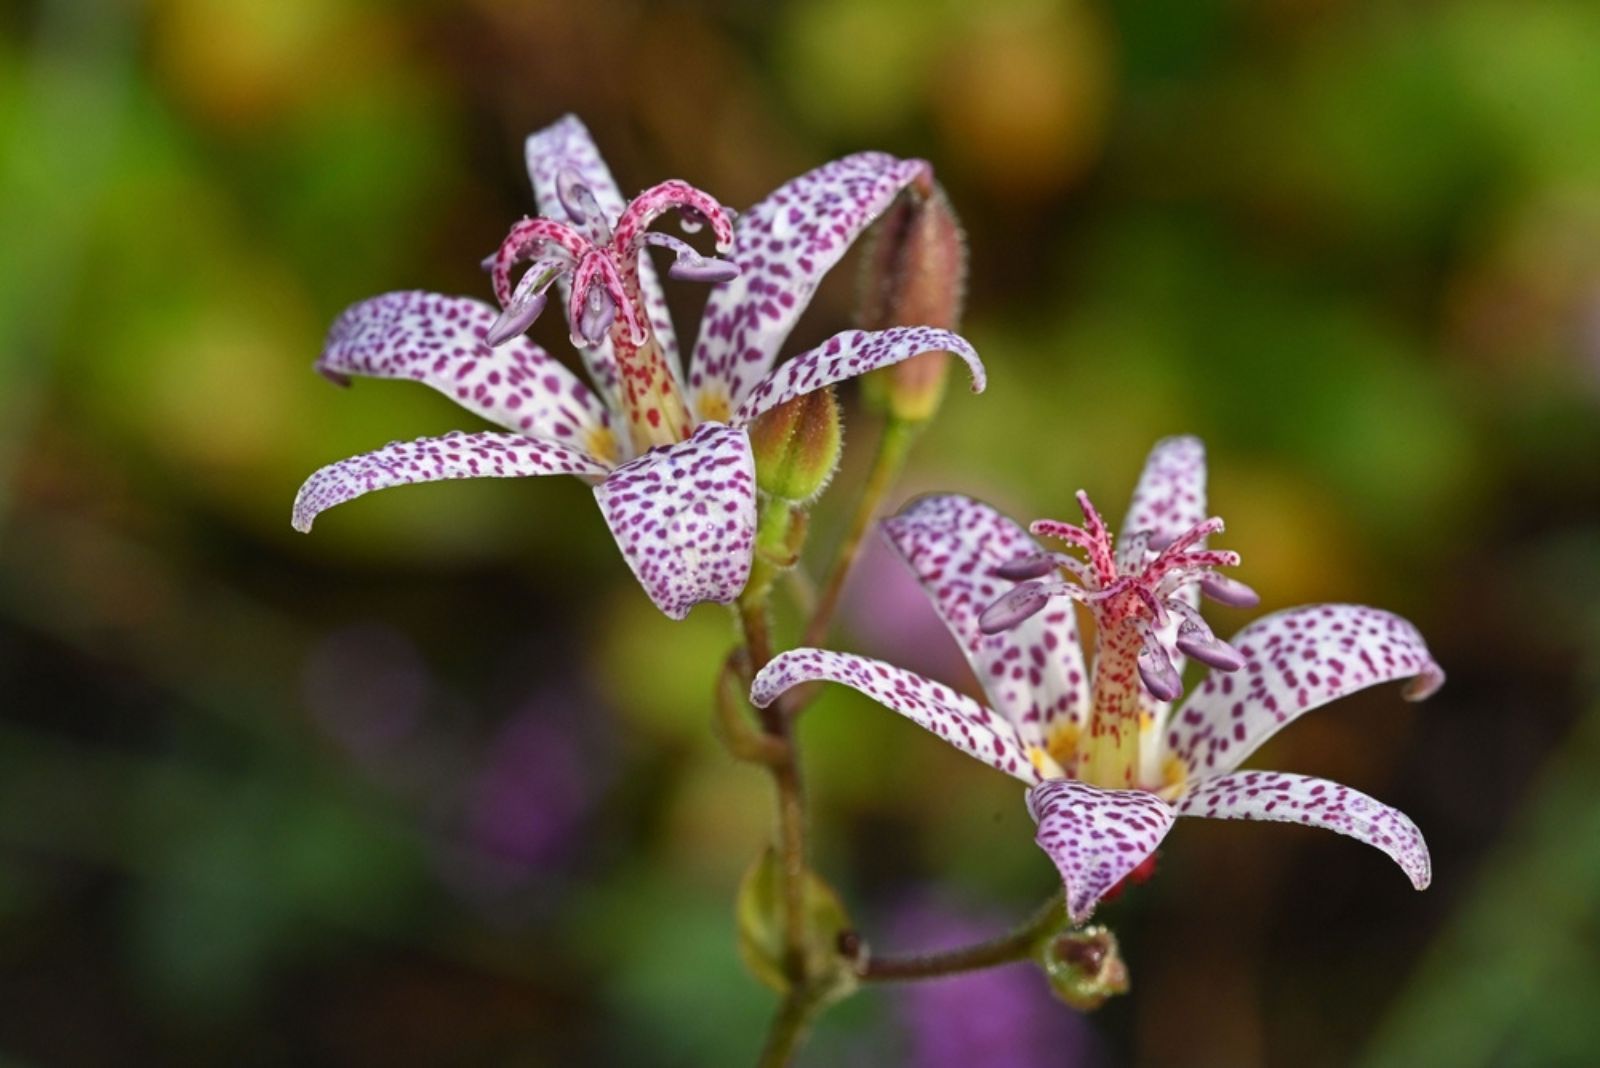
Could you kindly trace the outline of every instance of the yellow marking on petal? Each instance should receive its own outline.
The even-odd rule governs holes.
[[[1054,729],[1047,741],[1049,755],[1062,767],[1071,767],[1075,761],[1081,729],[1075,724],[1066,721]]]
[[[621,458],[617,440],[611,429],[606,426],[596,426],[587,431],[584,447],[595,457],[609,464],[616,464]]]
[[[1177,755],[1171,755],[1165,761],[1162,768],[1162,775],[1163,781],[1169,788],[1182,786],[1187,779],[1187,772],[1183,761]]]
[[[1044,749],[1037,746],[1030,746],[1027,752],[1028,758],[1035,770],[1043,777],[1049,779],[1057,779],[1066,777],[1062,768],[1052,756]]]
[[[695,401],[695,408],[701,422],[709,421],[726,423],[731,416],[731,400],[720,387],[706,387],[701,390]]]

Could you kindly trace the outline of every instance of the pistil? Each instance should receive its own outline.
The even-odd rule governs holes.
[[[676,254],[670,277],[709,282],[727,281],[738,273],[732,262],[702,255],[678,239],[646,231],[665,211],[682,212],[687,230],[709,220],[720,252],[733,248],[732,217],[713,197],[681,181],[664,182],[638,195],[615,220],[607,219],[591,191],[576,173],[567,171],[557,176],[557,198],[570,223],[548,218],[528,218],[514,225],[490,264],[495,290],[504,310],[487,335],[491,344],[499,344],[528,328],[543,310],[549,285],[562,275],[570,277],[567,316],[573,344],[589,349],[609,341],[617,364],[626,426],[635,453],[687,439],[697,423],[653,331],[640,280],[639,259],[647,242],[666,246]],[[514,287],[510,273],[518,263],[531,259],[535,264]]]

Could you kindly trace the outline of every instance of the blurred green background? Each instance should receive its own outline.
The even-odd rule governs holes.
[[[730,917],[732,887],[769,830],[767,781],[717,749],[706,726],[715,668],[733,639],[727,613],[705,606],[676,626],[649,607],[576,480],[455,483],[376,494],[297,536],[287,522],[295,487],[316,466],[390,441],[476,425],[440,395],[405,384],[364,381],[342,392],[310,372],[325,327],[345,304],[393,288],[489,295],[477,261],[530,206],[520,139],[568,110],[588,121],[625,190],[683,176],[742,208],[802,169],[866,146],[932,159],[970,231],[973,269],[967,330],[991,369],[986,396],[953,390],[894,498],[941,487],[980,495],[1020,517],[1069,516],[1080,486],[1118,513],[1151,442],[1174,431],[1201,433],[1211,448],[1212,502],[1267,609],[1327,598],[1380,604],[1416,620],[1451,677],[1436,699],[1413,708],[1388,689],[1347,700],[1275,739],[1260,762],[1346,781],[1408,811],[1434,848],[1435,885],[1416,895],[1380,854],[1324,832],[1196,821],[1171,838],[1156,879],[1101,912],[1122,936],[1135,991],[1087,1020],[1051,1003],[1026,967],[920,988],[870,990],[826,1018],[807,1064],[1596,1064],[1600,1054],[1600,145],[1600,6],[1592,2],[1321,0],[813,0],[773,3],[25,0],[0,12],[0,1056],[19,1064],[747,1064],[771,1003],[737,963]],[[852,694],[831,692],[804,722],[820,864],[876,945],[915,949],[1001,930],[1053,887],[1016,786]],[[971,686],[957,655],[890,558],[873,553],[855,582],[837,640]],[[835,540],[877,428],[851,404],[846,465],[814,519],[817,560]],[[850,260],[825,285],[790,350],[850,324]],[[680,336],[691,333],[703,291],[675,286]],[[534,334],[567,353],[552,316]],[[1223,634],[1248,615],[1216,611]]]

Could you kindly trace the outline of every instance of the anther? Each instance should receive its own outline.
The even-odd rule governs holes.
[[[1034,554],[1017,557],[992,569],[991,574],[995,577],[1018,582],[1042,577],[1055,571],[1058,565],[1053,554],[1041,552]]]
[[[1158,701],[1174,701],[1182,692],[1181,678],[1170,658],[1153,633],[1148,633],[1137,657],[1137,670],[1145,687]]]
[[[1200,580],[1200,591],[1210,600],[1230,607],[1247,608],[1257,606],[1260,601],[1259,595],[1248,585],[1228,577],[1215,574],[1206,574]]]
[[[1015,587],[987,608],[979,618],[979,629],[986,634],[995,634],[1010,630],[1043,609],[1050,599],[1050,594],[1045,585],[1037,582],[1025,582]]]
[[[1217,638],[1209,629],[1186,618],[1180,626],[1176,641],[1176,647],[1187,656],[1220,671],[1229,672],[1238,670],[1245,663],[1242,655],[1229,644]]]

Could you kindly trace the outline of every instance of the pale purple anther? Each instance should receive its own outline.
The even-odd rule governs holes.
[[[668,274],[672,279],[692,282],[718,284],[730,281],[739,275],[739,267],[732,261],[703,255],[687,244],[671,235],[652,230],[643,235],[645,242],[671,250],[674,254],[674,261],[669,265]]]
[[[1231,607],[1248,608],[1257,606],[1260,602],[1260,597],[1253,589],[1244,583],[1230,577],[1217,574],[1207,574],[1201,579],[1200,588],[1205,597],[1219,604]]]
[[[617,311],[616,305],[609,295],[598,287],[592,287],[585,297],[577,334],[586,342],[591,345],[597,344],[608,335],[609,330],[616,317]]]
[[[1181,678],[1171,659],[1159,641],[1152,634],[1142,645],[1137,656],[1137,670],[1142,682],[1151,695],[1161,701],[1174,701],[1182,692]]]
[[[1008,592],[984,610],[979,619],[979,630],[985,634],[998,634],[1012,629],[1042,610],[1050,602],[1050,593],[1046,586],[1037,582],[1024,582]]]
[[[1114,559],[1108,530],[1086,501],[1084,528],[1049,520],[1035,524],[1033,532],[1062,538],[1089,558],[1076,568],[1051,560],[1077,582],[1046,580],[1038,570],[1042,555],[1021,528],[982,503],[954,495],[919,499],[884,527],[911,566],[967,657],[989,703],[984,706],[902,669],[854,655],[803,648],[777,655],[752,681],[751,701],[763,708],[791,687],[827,680],[849,684],[952,744],[1033,786],[1028,803],[1039,828],[1036,840],[1062,874],[1073,920],[1080,922],[1123,877],[1152,854],[1176,816],[1289,821],[1338,831],[1388,853],[1420,890],[1431,878],[1426,845],[1406,816],[1346,786],[1301,776],[1236,770],[1267,739],[1303,714],[1346,694],[1387,681],[1405,681],[1404,697],[1415,701],[1435,691],[1445,678],[1414,626],[1388,612],[1352,605],[1315,605],[1257,619],[1226,644],[1215,637],[1198,612],[1197,588],[1204,580],[1232,604],[1255,600],[1248,588],[1213,573],[1238,564],[1238,556],[1203,545],[1221,524],[1205,518],[1205,452],[1197,438],[1165,439],[1152,452],[1122,529],[1151,532],[1155,558],[1126,532]],[[1073,621],[1080,603],[1096,620],[1095,658],[1086,664]],[[1215,669],[1178,705],[1185,654]]]
[[[304,532],[325,509],[388,486],[463,478],[572,475],[590,484],[616,543],[653,602],[671,618],[682,618],[696,603],[733,601],[745,586],[752,560],[757,501],[748,426],[766,411],[798,396],[930,352],[952,352],[971,368],[974,393],[984,388],[984,368],[969,343],[948,331],[919,327],[846,331],[772,369],[772,359],[821,276],[906,184],[928,169],[924,163],[868,153],[822,167],[790,183],[733,227],[734,215],[707,194],[681,181],[664,181],[627,202],[581,121],[570,116],[530,136],[526,154],[540,214],[515,223],[497,253],[484,262],[501,308],[473,300],[415,291],[388,293],[353,306],[334,324],[316,370],[340,385],[357,375],[422,382],[508,432],[459,434],[395,445],[325,467],[309,478],[296,499],[291,522]],[[640,397],[622,388],[628,361],[664,364],[666,381],[654,380],[664,398],[688,385],[656,268],[643,243],[663,244],[676,254],[674,276],[711,282],[715,287],[697,349],[718,362],[700,365],[680,418],[646,423],[637,420]],[[593,391],[523,333],[545,306],[554,284],[571,336],[594,383]],[[701,255],[684,243],[647,229],[663,212],[676,210],[686,233],[708,225],[727,261]],[[516,281],[512,271],[530,260],[533,265]]]
[[[536,321],[546,307],[548,289],[565,268],[563,263],[553,260],[544,260],[536,263],[525,273],[514,291],[511,299],[488,329],[485,340],[490,347],[497,347],[524,332]]]
[[[1235,672],[1244,665],[1244,659],[1234,648],[1214,635],[1210,630],[1185,621],[1180,627],[1175,644],[1178,649],[1189,657],[1223,672]]]
[[[576,170],[568,166],[557,171],[555,184],[557,197],[570,220],[585,231],[590,240],[598,244],[608,243],[612,237],[610,222],[598,202],[594,193]]]
[[[991,574],[996,577],[1019,582],[1043,577],[1055,571],[1058,566],[1055,554],[1047,553],[1037,553],[1018,557],[992,568]]]

